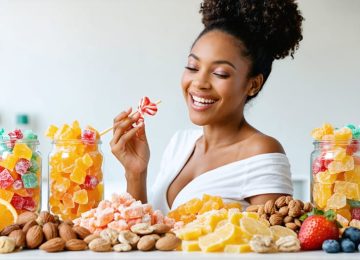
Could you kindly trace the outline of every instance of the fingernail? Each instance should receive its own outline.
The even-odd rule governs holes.
[[[132,107],[129,107],[126,111],[128,114],[132,109]]]

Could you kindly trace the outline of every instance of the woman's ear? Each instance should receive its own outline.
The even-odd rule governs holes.
[[[262,74],[259,74],[254,77],[252,77],[249,81],[250,85],[247,92],[249,97],[254,96],[260,91],[263,85],[264,79]]]

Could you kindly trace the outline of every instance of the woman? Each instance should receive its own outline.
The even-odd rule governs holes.
[[[273,61],[294,54],[302,38],[301,24],[303,19],[294,0],[204,0],[200,9],[205,27],[192,46],[182,79],[182,89],[191,121],[198,126],[202,126],[202,130],[179,131],[172,139],[164,154],[160,172],[153,188],[152,202],[154,207],[166,213],[192,198],[201,197],[204,193],[220,196],[226,201],[240,201],[244,207],[250,204],[261,204],[270,199],[275,199],[284,194],[293,194],[289,162],[281,145],[277,140],[260,132],[249,124],[244,117],[244,106],[261,91],[270,73]],[[147,201],[146,175],[150,154],[143,122],[136,127],[132,127],[133,123],[138,121],[139,115],[129,117],[131,109],[122,113],[114,119],[114,136],[111,142],[112,152],[125,168],[128,192],[143,202]]]

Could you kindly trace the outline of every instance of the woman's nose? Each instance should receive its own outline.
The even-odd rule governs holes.
[[[199,89],[207,89],[211,88],[211,84],[206,80],[205,79],[197,78],[192,81],[192,85],[195,87]]]

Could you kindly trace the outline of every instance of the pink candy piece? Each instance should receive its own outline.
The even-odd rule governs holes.
[[[24,198],[16,194],[14,194],[14,196],[12,198],[11,202],[10,202],[14,208],[19,210],[23,209],[25,202]]]
[[[10,137],[10,139],[21,139],[23,138],[23,134],[21,130],[20,129],[16,129],[13,131],[8,133],[8,134]]]
[[[163,224],[164,222],[164,216],[160,210],[155,210],[152,215],[152,224]]]
[[[23,200],[24,198],[24,202],[23,209],[25,209],[29,211],[35,211],[36,207],[36,202],[30,197],[24,197]]]
[[[144,115],[147,114],[151,116],[155,115],[158,109],[156,104],[151,102],[149,98],[145,96],[140,101],[138,107],[138,111],[141,115],[141,118],[140,116],[139,121],[143,121],[144,119]]]
[[[9,187],[14,183],[14,179],[10,173],[7,169],[4,169],[0,174],[0,188],[5,189]]]
[[[121,216],[125,219],[141,218],[144,215],[143,208],[142,206],[131,206],[126,208],[121,212]]]
[[[100,211],[97,211],[95,216],[98,218],[95,221],[95,226],[98,227],[102,227],[106,226],[106,225],[114,220],[114,210],[111,208],[107,208],[103,210],[99,212]]]
[[[164,224],[165,224],[172,227],[175,225],[175,220],[172,218],[170,218],[166,216],[164,218]]]
[[[15,170],[18,174],[22,175],[26,173],[31,166],[31,162],[28,160],[22,158],[18,160],[15,166]]]
[[[91,176],[87,175],[85,178],[84,187],[87,189],[95,189],[99,182],[97,178],[95,176]]]
[[[152,217],[150,214],[145,214],[142,218],[141,223],[146,223],[150,225],[151,225]]]
[[[22,180],[18,179],[20,180],[13,181],[15,182],[12,184],[14,190],[18,190],[23,188],[23,184]]]

